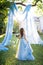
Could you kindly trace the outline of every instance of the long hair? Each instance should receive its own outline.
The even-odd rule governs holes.
[[[20,32],[21,37],[23,37],[24,33],[24,29],[22,28],[21,27]]]

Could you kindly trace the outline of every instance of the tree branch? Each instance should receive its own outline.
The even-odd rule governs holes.
[[[19,4],[23,6],[25,6],[27,5],[22,3],[22,2],[18,2],[15,4],[19,5]],[[36,2],[34,5],[30,4],[33,6],[36,6]]]
[[[20,2],[15,3],[18,5],[19,5],[19,4],[23,6],[25,6],[27,5]]]
[[[8,1],[6,2],[0,3],[0,9],[6,8],[10,8],[10,6],[14,4],[14,2],[10,2]],[[15,4],[19,5],[19,4],[23,6],[25,6],[27,5],[21,2],[15,2]],[[33,4],[35,5],[30,4],[33,6],[36,6],[37,3]]]

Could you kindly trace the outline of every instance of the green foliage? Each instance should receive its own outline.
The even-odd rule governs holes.
[[[40,0],[37,4],[36,14],[39,16],[43,16],[43,3],[41,3]]]
[[[13,33],[14,31],[15,33],[19,32],[19,23],[16,21],[14,21]]]
[[[12,2],[16,2],[14,1],[18,2],[22,2],[23,3],[27,1],[28,0],[12,0]],[[7,0],[9,1],[11,0]]]
[[[23,4],[25,1],[26,3],[26,0],[21,0]]]
[[[22,6],[18,6],[18,10],[19,8],[21,12],[22,10]]]
[[[43,11],[43,3],[41,3],[40,1],[37,3],[38,9],[42,9]]]
[[[36,2],[36,4],[40,1],[42,4],[42,0],[33,0],[33,4],[35,4]]]
[[[10,7],[9,2],[6,0],[0,0],[0,34],[4,33],[6,30],[6,26],[5,21],[4,21],[8,14],[8,9],[6,8]]]
[[[1,20],[0,21],[0,34],[5,33],[6,28],[5,24],[6,23]]]
[[[8,12],[2,9],[1,11],[0,9],[0,34],[4,33],[6,28],[4,20],[6,16],[7,13],[5,12]]]
[[[1,11],[0,9],[0,34],[4,33],[6,29],[6,26],[4,21],[7,16],[7,10],[2,9]]]
[[[11,4],[9,1],[3,1],[5,2],[0,2],[0,9],[1,9],[4,8],[2,9],[8,8],[12,5]]]

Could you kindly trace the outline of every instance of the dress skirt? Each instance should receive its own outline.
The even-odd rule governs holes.
[[[22,37],[19,42],[17,51],[16,56],[17,59],[20,60],[34,60],[35,59],[33,55],[32,54],[33,51],[28,41],[28,44],[25,39]]]

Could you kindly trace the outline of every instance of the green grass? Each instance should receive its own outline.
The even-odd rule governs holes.
[[[5,34],[1,35],[0,36],[0,43],[3,41]]]
[[[0,65],[43,65],[43,46],[41,45],[34,44],[36,45],[33,44],[31,45],[33,49],[33,55],[35,56],[35,60],[33,61],[20,61],[15,58],[17,46],[18,45],[17,43],[16,47],[14,47],[15,43],[19,42],[18,41],[17,38],[13,35],[10,43],[12,44],[9,46],[8,45],[9,50],[4,52],[5,51],[0,51]],[[4,36],[0,38],[0,41],[1,43],[4,38]],[[43,40],[43,35],[41,35],[41,36]],[[16,42],[13,42],[14,41]]]

